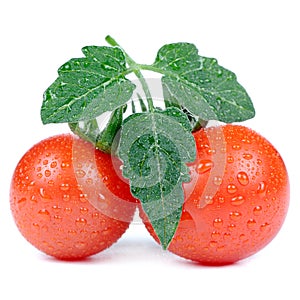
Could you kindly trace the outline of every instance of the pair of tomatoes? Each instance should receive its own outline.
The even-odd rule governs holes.
[[[197,150],[197,159],[189,165],[192,181],[184,184],[185,200],[180,221],[168,250],[182,257],[205,264],[228,264],[247,257],[257,252],[271,241],[281,228],[287,212],[289,201],[289,186],[288,175],[283,161],[276,149],[263,137],[249,128],[237,125],[226,125],[198,130],[194,134]],[[129,226],[136,208],[139,207],[141,217],[151,235],[159,241],[138,200],[131,195],[128,183],[122,176],[121,163],[117,158],[96,149],[90,143],[69,134],[52,137],[42,141],[34,146],[22,157],[13,174],[10,197],[12,213],[19,230],[28,241],[46,254],[62,259],[80,259],[97,253],[107,248],[119,239]]]

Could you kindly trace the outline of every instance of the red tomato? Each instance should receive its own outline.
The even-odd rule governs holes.
[[[18,228],[25,238],[38,249],[49,255],[62,259],[80,259],[99,252],[109,247],[121,237],[128,227],[136,207],[135,200],[130,193],[128,184],[119,177],[114,167],[119,167],[120,163],[117,159],[112,160],[111,156],[95,149],[91,144],[71,135],[58,135],[44,140],[33,146],[21,159],[14,172],[11,184],[10,197],[12,213]]]
[[[269,243],[279,231],[284,221],[288,209],[289,199],[289,184],[287,171],[283,161],[276,149],[263,137],[249,128],[237,125],[227,125],[218,127],[213,127],[198,131],[194,135],[197,147],[197,160],[189,166],[192,179],[190,183],[184,185],[186,197],[181,218],[176,232],[169,246],[168,250],[182,257],[204,264],[218,265],[232,263],[245,258],[257,252]],[[141,215],[149,232],[158,240],[142,209]]]

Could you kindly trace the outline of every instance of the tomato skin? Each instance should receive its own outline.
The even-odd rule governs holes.
[[[168,250],[180,256],[203,264],[214,265],[221,265],[233,263],[254,254],[264,247],[276,236],[282,225],[287,213],[289,202],[289,181],[287,171],[283,161],[276,149],[263,137],[249,128],[238,125],[226,125],[218,127],[214,127],[199,131],[194,134],[197,147],[197,158],[195,162],[189,165],[192,179],[190,183],[184,185],[186,197],[181,218],[176,232],[169,246]],[[158,241],[157,237],[144,212],[140,208],[140,214],[150,234]]]
[[[57,258],[67,260],[80,259],[97,253],[109,247],[121,237],[129,225],[136,207],[135,200],[130,194],[128,185],[118,178],[112,166],[112,161],[109,155],[96,150],[91,144],[69,134],[61,134],[41,141],[28,150],[18,163],[12,178],[10,192],[10,198],[11,210],[18,229],[29,242],[44,253]],[[113,196],[114,191],[109,192],[109,182],[112,178],[120,185],[121,195]],[[108,188],[105,198],[101,193],[102,187],[98,185],[102,181]],[[118,196],[124,197],[127,201],[120,201]],[[106,207],[106,210],[100,211],[101,207]],[[101,199],[101,204],[97,205]]]

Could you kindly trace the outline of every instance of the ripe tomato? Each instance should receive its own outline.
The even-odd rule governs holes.
[[[289,201],[289,184],[287,171],[283,161],[276,149],[262,136],[248,128],[237,125],[226,125],[218,127],[213,127],[198,131],[194,135],[197,147],[197,160],[189,166],[192,179],[190,183],[183,185],[186,197],[181,218],[176,232],[169,246],[168,250],[182,257],[204,264],[218,265],[232,263],[245,258],[255,253],[264,247],[275,237],[282,225],[287,212]],[[148,230],[157,241],[158,239],[144,213],[141,209],[140,213]]]
[[[121,163],[114,158],[114,166],[111,156],[95,149],[91,144],[71,135],[67,134],[48,138],[34,145],[22,158],[16,168],[11,182],[10,199],[12,213],[18,228],[25,238],[38,249],[49,255],[62,259],[80,259],[99,252],[107,248],[120,238],[128,227],[136,207],[135,200],[130,193],[128,184],[119,177],[114,167]]]

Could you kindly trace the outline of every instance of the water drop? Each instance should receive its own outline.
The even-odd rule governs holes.
[[[61,167],[62,169],[66,169],[66,168],[70,167],[70,164],[66,162],[62,162]]]
[[[270,228],[270,224],[266,222],[267,223],[265,223],[260,226],[260,230],[263,231],[265,231]]]
[[[246,172],[241,171],[241,173],[240,171],[237,175],[237,178],[240,184],[244,186],[248,185],[249,182],[249,178]]]
[[[235,206],[237,206],[243,204],[245,200],[243,196],[239,195],[240,196],[233,197],[231,200],[231,204]]]
[[[240,212],[234,211],[235,212],[231,212],[229,215],[231,220],[237,221],[241,219],[242,214]]]
[[[64,194],[62,197],[64,202],[65,200],[66,202],[70,200],[70,195],[68,194]]]
[[[49,180],[48,183],[48,185],[52,187],[53,185],[54,187],[54,180]]]
[[[201,160],[198,165],[196,171],[197,169],[197,173],[201,174],[207,172],[211,170],[214,164],[213,163],[211,160]]]
[[[48,201],[50,201],[52,198],[51,197],[44,188],[40,188],[39,191],[39,193],[43,200]]]
[[[105,200],[105,196],[104,195],[100,193],[99,195],[99,199],[100,201],[104,201]]]
[[[260,194],[264,194],[262,193],[266,192],[266,183],[263,181],[262,181],[258,184],[257,193]]]
[[[246,235],[244,234],[240,234],[239,239],[241,240],[245,240],[246,239]]]
[[[54,219],[55,221],[60,223],[62,221],[62,217],[58,215],[54,215]]]
[[[71,188],[70,187],[68,183],[62,183],[60,186],[60,190],[63,191],[67,191]]]
[[[49,211],[45,209],[41,209],[40,211],[39,209],[38,215],[39,213],[39,217],[40,215],[43,219],[48,221],[50,219],[50,215]]]
[[[211,234],[211,238],[214,240],[218,239],[220,237],[220,233],[216,231],[213,231]]]
[[[232,144],[232,149],[235,150],[240,150],[241,148],[242,147],[238,144],[234,144],[233,146]]]
[[[236,229],[236,225],[235,224],[231,224],[228,226],[228,230],[232,232],[233,231]]]
[[[210,247],[214,247],[213,248],[217,246],[218,242],[216,241],[210,241],[210,244],[209,242]]]
[[[93,179],[92,178],[88,178],[86,181],[86,184],[91,185],[93,184]]]
[[[204,198],[205,204],[210,205],[208,204],[213,204],[213,196],[210,195],[206,195]],[[200,198],[200,204],[202,202]],[[198,206],[201,207],[201,205]]]
[[[252,154],[248,153],[244,153],[243,156],[243,158],[247,160],[251,160],[253,158]]]
[[[53,205],[52,208],[55,212],[57,212],[61,210],[61,207],[56,205]]]
[[[55,168],[57,166],[57,162],[56,161],[52,161],[54,162],[51,162],[50,166],[51,168]]]
[[[261,215],[262,211],[262,207],[261,206],[257,206],[253,208],[253,213],[256,217],[257,216]]]
[[[86,172],[82,170],[78,169],[80,170],[76,170],[76,176],[79,178],[83,178],[86,174]]]
[[[256,221],[253,219],[249,219],[247,222],[247,227],[250,229],[254,229],[252,228],[256,226]]]
[[[70,215],[72,212],[72,208],[66,207],[64,210],[66,214]]]
[[[98,219],[99,218],[99,214],[100,213],[96,212],[92,214],[92,218],[94,219]]]
[[[227,159],[228,164],[229,163],[233,163],[234,161],[234,160],[233,156],[228,156]]]
[[[77,218],[75,221],[76,226],[79,227],[83,227],[87,224],[87,220],[83,218]]]
[[[213,226],[216,228],[221,228],[223,225],[223,220],[220,218],[216,218],[213,222]]]
[[[231,238],[231,234],[229,233],[224,233],[223,237],[225,241],[226,240],[227,240]]]
[[[229,184],[227,187],[227,189],[228,193],[232,194],[236,192],[237,191],[237,187],[233,184]]]
[[[85,215],[88,213],[88,208],[84,207],[81,207],[80,210],[81,213]]]
[[[48,160],[44,160],[43,163],[43,165],[47,165],[48,164]]]
[[[215,176],[213,179],[213,183],[218,186],[220,186],[222,183],[222,177],[218,176]]]

